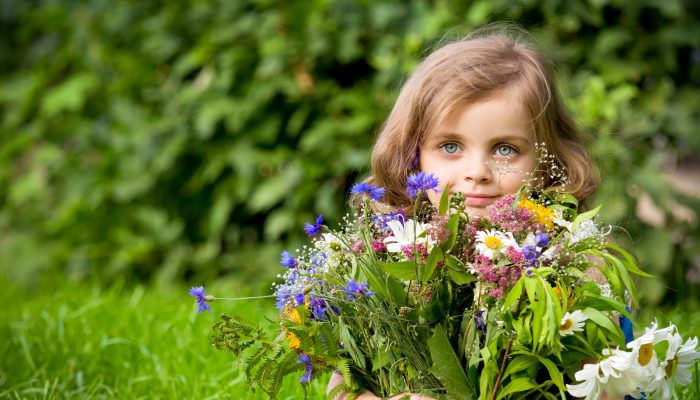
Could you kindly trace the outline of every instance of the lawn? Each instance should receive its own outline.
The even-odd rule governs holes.
[[[186,287],[163,287],[129,286],[115,282],[108,290],[91,283],[77,284],[56,280],[28,288],[0,280],[5,289],[0,294],[0,301],[5,305],[0,316],[0,347],[2,354],[0,365],[0,398],[21,399],[89,398],[240,399],[265,399],[265,394],[252,392],[243,374],[238,371],[233,354],[214,349],[209,343],[210,328],[220,312],[233,313],[252,319],[271,313],[274,308],[271,301],[219,302],[211,304],[215,312],[198,314]],[[656,317],[663,323],[669,320],[675,321],[684,337],[700,335],[700,310],[689,301],[685,307],[665,310],[640,309],[640,319],[644,324]],[[251,295],[234,281],[221,281],[208,287],[209,292],[223,295]],[[279,398],[284,399],[303,398],[304,392],[294,376],[289,376]],[[676,392],[677,399],[700,399],[698,372],[696,370],[694,383]],[[308,389],[308,398],[323,398],[327,376],[320,376]]]
[[[0,301],[5,305],[0,316],[0,398],[35,399],[82,398],[246,399],[267,398],[263,393],[252,392],[243,374],[238,372],[233,353],[216,350],[208,343],[211,327],[220,312],[234,313],[252,318],[274,308],[270,302],[224,303],[213,304],[214,313],[195,314],[196,308],[185,287],[153,289],[142,286],[128,287],[117,283],[109,289],[100,289],[98,285],[65,283],[28,290],[1,281],[6,289],[0,292]],[[296,378],[289,376],[279,398],[297,399],[303,397],[303,391]],[[309,389],[309,398],[323,398],[327,377],[321,376]],[[221,283],[211,289],[236,290],[235,284]]]

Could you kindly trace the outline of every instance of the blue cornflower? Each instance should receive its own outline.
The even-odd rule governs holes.
[[[371,185],[361,182],[363,183],[358,183],[354,185],[351,189],[351,194],[359,195],[362,194],[367,195],[373,200],[377,201],[381,199],[385,192],[385,188],[378,187]]]
[[[540,256],[540,253],[535,246],[531,245],[525,245],[522,250],[524,257],[526,261],[526,265],[531,266],[535,266],[537,258]]]
[[[328,308],[327,304],[323,298],[316,296],[312,296],[309,302],[309,306],[311,307],[311,319],[319,321],[325,321],[325,313]]]
[[[313,367],[310,357],[306,353],[301,353],[297,358],[297,363],[303,363],[305,366],[305,372],[302,377],[299,378],[299,382],[304,383],[309,383],[313,378],[313,373],[312,375]]]
[[[297,260],[287,251],[283,251],[281,254],[281,258],[280,262],[281,266],[291,268],[295,268],[297,265]]]
[[[308,236],[312,236],[317,234],[319,233],[321,229],[321,225],[323,221],[323,217],[320,213],[316,219],[315,224],[307,223],[304,226],[304,230],[307,234]]]
[[[535,243],[537,247],[542,248],[546,247],[549,244],[550,240],[546,233],[541,232],[536,234],[535,239]]]
[[[207,311],[211,311],[211,309],[206,303],[208,296],[206,296],[204,286],[194,287],[190,288],[189,293],[190,295],[195,297],[198,305],[197,313]]]
[[[349,300],[354,300],[356,296],[360,297],[361,296],[371,296],[375,294],[374,292],[368,291],[368,283],[360,283],[358,284],[355,280],[351,280],[347,285],[341,288],[346,294]]]
[[[437,177],[431,174],[427,174],[423,172],[419,172],[409,176],[407,179],[407,192],[411,198],[416,197],[419,192],[429,190],[438,187],[439,181]]]
[[[405,212],[400,208],[396,213],[392,212],[388,214],[384,214],[372,217],[371,221],[375,226],[378,230],[386,231],[390,230],[388,223],[393,220],[401,219],[405,219]]]
[[[480,310],[475,313],[476,323],[476,327],[481,331],[485,331],[485,324],[483,316],[484,312],[484,310]]]
[[[297,305],[303,305],[305,300],[305,297],[303,293],[296,293],[298,294],[294,295],[294,299]]]

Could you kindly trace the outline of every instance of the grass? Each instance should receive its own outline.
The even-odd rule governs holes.
[[[105,290],[94,284],[51,283],[31,290],[0,280],[4,290],[0,292],[0,301],[4,305],[0,320],[0,398],[17,399],[96,398],[265,399],[265,394],[252,392],[243,374],[238,371],[233,354],[216,350],[209,345],[210,328],[220,312],[233,313],[254,320],[274,310],[271,301],[252,301],[244,303],[212,303],[215,313],[195,314],[195,307],[186,287],[154,288],[116,284]],[[663,324],[670,320],[676,323],[684,337],[700,335],[700,312],[696,306],[667,310],[641,309],[639,319],[643,326],[656,317]],[[302,399],[305,393],[294,376],[286,378],[280,399]],[[209,292],[224,296],[234,294],[247,295],[233,282],[219,282],[208,288]],[[676,390],[676,399],[700,398],[698,371],[692,385]],[[321,376],[309,387],[308,398],[323,398],[327,377]]]
[[[209,334],[218,314],[211,313],[195,314],[195,306],[185,287],[155,290],[141,286],[128,287],[118,284],[107,290],[99,289],[97,285],[63,284],[29,293],[3,281],[5,290],[0,291],[0,301],[5,305],[0,317],[0,398],[19,399],[93,398],[236,399],[266,399],[265,394],[252,392],[243,374],[237,370],[233,353],[215,350],[209,343]],[[252,319],[273,306],[269,303],[249,302],[242,306],[232,303],[214,303],[215,312],[235,313]],[[303,397],[303,390],[295,377],[288,376],[280,398],[297,399]],[[320,377],[309,389],[309,398],[324,398],[326,377]],[[231,285],[220,285],[221,292],[232,289]]]

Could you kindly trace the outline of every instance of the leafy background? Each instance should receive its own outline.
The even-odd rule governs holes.
[[[59,293],[91,291],[107,310],[121,306],[112,286],[127,294],[143,286],[165,302],[190,302],[182,288],[195,284],[220,284],[223,296],[266,292],[278,269],[279,252],[303,244],[302,224],[322,212],[331,226],[343,216],[349,187],[367,175],[372,142],[406,76],[429,50],[492,21],[512,21],[529,30],[556,64],[558,81],[570,108],[588,135],[588,144],[603,178],[595,201],[604,203],[603,218],[619,227],[621,241],[638,255],[641,266],[659,279],[642,281],[644,308],[655,310],[679,309],[680,315],[697,315],[700,280],[700,134],[700,4],[689,0],[489,1],[380,1],[320,0],[301,2],[253,1],[134,2],[37,0],[33,2],[0,1],[0,232],[0,271],[6,286],[32,300],[35,308],[18,301],[26,325],[62,301]],[[0,362],[0,388],[16,394],[43,386],[53,369],[21,358]],[[17,312],[0,317],[10,344],[22,344]],[[168,314],[155,317],[167,325]],[[687,328],[700,333],[696,321]]]

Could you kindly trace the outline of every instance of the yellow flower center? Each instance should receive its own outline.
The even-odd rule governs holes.
[[[572,328],[573,324],[573,322],[571,318],[567,319],[561,324],[560,329],[562,331],[566,331]]]
[[[653,351],[653,346],[651,343],[647,343],[640,346],[639,351],[638,361],[641,366],[646,366],[651,360],[652,359],[654,350]]]
[[[489,236],[485,238],[484,244],[490,249],[495,250],[499,249],[502,245],[502,241],[497,237],[493,236]]]

